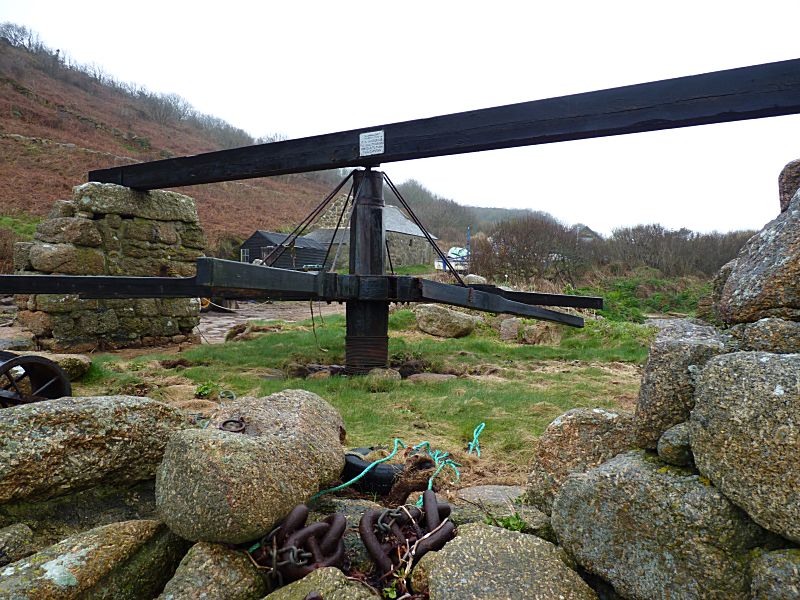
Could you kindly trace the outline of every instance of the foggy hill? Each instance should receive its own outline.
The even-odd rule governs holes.
[[[117,81],[97,66],[72,63],[65,53],[45,47],[33,30],[4,22],[0,26],[0,195],[3,199],[3,214],[46,215],[55,199],[69,197],[72,187],[85,181],[89,170],[284,139],[279,134],[256,139],[216,117],[199,113],[184,99],[174,94],[156,94],[139,85]],[[201,220],[211,243],[228,234],[246,238],[256,229],[284,229],[299,222],[330,190],[342,173],[335,171],[212,184],[178,189],[196,199]],[[468,224],[474,233],[502,220],[535,213],[530,211],[462,206],[438,195],[412,180],[398,186],[424,224],[446,243],[464,244]],[[388,203],[398,203],[390,193],[386,193]],[[547,213],[536,213],[548,219]]]

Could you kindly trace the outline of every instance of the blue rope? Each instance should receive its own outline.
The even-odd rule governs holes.
[[[366,467],[360,474],[348,481],[337,486],[319,492],[310,498],[310,503],[314,502],[320,497],[326,494],[341,490],[351,485],[362,478],[373,468],[380,464],[388,461],[396,455],[400,447],[406,448],[406,445],[398,438],[394,438],[394,447],[391,453],[387,456],[381,459],[375,461]]]
[[[485,427],[485,422],[481,422],[473,431],[473,441],[468,443],[468,455],[474,451],[479,459],[481,456],[481,452],[479,438]]]
[[[449,458],[449,452],[432,449],[429,441],[424,441],[411,448],[416,451],[423,449],[436,465],[436,470],[428,481],[427,489],[432,490],[434,480],[442,470],[448,467],[454,471],[456,477],[455,482],[460,481],[460,472],[458,467],[463,466]],[[371,463],[358,475],[350,480],[339,485],[319,492],[311,497],[309,504],[313,503],[323,495],[345,489],[362,478],[371,470],[378,465],[392,459],[397,453],[399,449],[407,447],[399,438],[395,438],[393,451],[387,456]],[[481,422],[475,429],[473,433],[473,441],[468,444],[468,454],[476,451],[477,457],[481,456],[479,437],[485,427],[485,423]],[[422,506],[422,496],[417,502],[417,506]]]
[[[415,451],[424,448],[429,457],[433,460],[437,467],[435,471],[428,481],[427,489],[432,490],[434,480],[445,467],[450,467],[455,473],[457,483],[460,479],[460,472],[457,467],[462,465],[448,458],[449,452],[438,450],[432,451],[429,442],[425,441],[413,447]],[[423,499],[421,495],[416,504],[418,507],[422,507]]]

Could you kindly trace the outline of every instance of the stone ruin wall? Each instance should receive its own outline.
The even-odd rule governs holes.
[[[433,249],[425,238],[396,232],[387,231],[386,236],[392,263],[396,267],[424,264],[429,266],[433,269],[435,254]],[[337,224],[347,197],[341,195],[331,202],[330,206],[320,215],[311,230],[320,229],[334,229]],[[344,241],[339,257],[338,265],[346,265],[349,249],[349,238]],[[346,222],[347,212],[340,225],[340,229],[346,229],[350,224]],[[387,273],[389,268],[388,260],[386,265]],[[335,247],[332,253],[335,254]]]
[[[14,267],[17,274],[46,274],[186,277],[195,275],[195,258],[202,256],[205,241],[193,198],[166,191],[139,192],[113,184],[87,183],[74,188],[72,200],[57,200],[48,218],[38,225],[34,242],[16,243],[14,251]],[[199,299],[176,298],[103,300],[81,299],[74,295],[38,294],[17,297],[19,323],[32,331],[39,346],[45,349],[79,352],[100,348],[116,348],[160,345],[194,340],[193,330],[199,323]]]

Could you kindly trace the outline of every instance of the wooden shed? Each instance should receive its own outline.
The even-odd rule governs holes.
[[[319,242],[304,236],[295,239],[274,262],[270,260],[267,266],[298,270],[312,270],[322,265],[325,257],[327,247]],[[258,230],[240,246],[240,261],[251,263],[257,259],[265,260],[276,247],[283,243],[288,234]]]

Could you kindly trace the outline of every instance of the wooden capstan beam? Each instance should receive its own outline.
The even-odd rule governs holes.
[[[800,59],[784,61],[534,101],[253,146],[93,171],[89,173],[89,181],[114,183],[142,190],[155,189],[357,166],[368,167],[390,162],[514,147],[777,116],[800,113]]]

